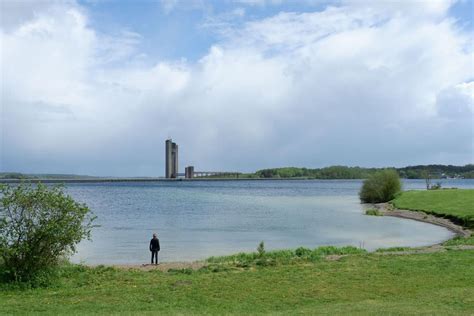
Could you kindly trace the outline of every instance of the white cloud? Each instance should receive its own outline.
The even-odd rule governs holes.
[[[0,169],[33,172],[70,172],[109,175],[161,175],[163,170],[162,141],[171,135],[180,145],[181,166],[190,163],[201,169],[253,170],[257,168],[288,165],[321,166],[332,164],[366,165],[399,165],[437,162],[459,164],[473,162],[472,49],[469,34],[461,33],[446,14],[449,4],[436,2],[421,12],[410,4],[367,6],[357,2],[312,13],[280,13],[273,17],[236,24],[214,24],[215,31],[223,35],[196,64],[183,61],[161,61],[152,65],[132,61],[140,54],[137,43],[147,40],[134,32],[124,32],[113,35],[99,34],[89,25],[86,12],[75,4],[59,5],[37,12],[26,21],[2,29],[2,119],[3,145]]]
[[[240,4],[251,6],[258,6],[262,7],[268,5],[279,5],[283,3],[283,0],[234,0],[233,2]]]
[[[467,83],[462,83],[442,91],[438,94],[436,103],[438,112],[440,116],[446,119],[455,119],[464,118],[470,120],[472,125],[474,120],[474,82],[465,82]]]
[[[178,0],[161,0],[161,3],[164,11],[167,13],[171,12],[176,6],[178,4]]]
[[[211,7],[208,2],[207,2],[203,0],[160,0],[160,3],[163,10],[165,14],[169,14],[173,11],[178,9],[181,10],[192,10],[201,9],[199,10],[205,9]]]
[[[369,5],[379,11],[383,11],[387,14],[395,15],[401,13],[407,14],[408,13],[413,13],[420,16],[431,16],[435,15],[437,16],[444,15],[448,10],[457,0],[409,0],[387,1],[375,1],[369,2],[365,0],[343,0],[342,3],[349,6],[355,6],[366,7]]]

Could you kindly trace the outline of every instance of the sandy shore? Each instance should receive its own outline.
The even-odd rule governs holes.
[[[140,270],[145,271],[157,270],[165,272],[176,269],[176,270],[187,269],[197,270],[207,265],[204,261],[196,261],[192,262],[167,262],[161,263],[157,265],[148,263],[149,264],[122,264],[100,265],[87,265],[91,267],[104,266],[109,266],[117,268],[126,270],[131,269],[136,269]]]

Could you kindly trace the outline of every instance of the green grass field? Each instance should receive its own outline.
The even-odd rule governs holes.
[[[407,191],[402,193],[392,201],[393,205],[400,209],[404,209],[422,211],[459,220],[464,225],[470,227],[474,227],[474,190],[460,189],[452,190],[441,190],[419,191]]]
[[[305,262],[264,267],[237,268],[221,272],[200,271],[162,272],[127,271],[104,267],[90,268],[72,265],[61,268],[61,277],[52,287],[23,290],[4,285],[0,292],[0,314],[90,314],[94,313],[133,314],[254,314],[259,313],[284,314],[391,314],[396,315],[405,314],[472,315],[474,308],[474,250],[453,250],[442,253],[407,255],[383,255],[371,254],[351,255],[335,261],[322,260],[315,262]]]

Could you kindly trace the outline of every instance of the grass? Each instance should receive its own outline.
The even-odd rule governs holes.
[[[449,240],[443,243],[443,245],[448,246],[468,245],[470,245],[474,246],[474,235],[469,236],[471,237],[463,237],[459,236]]]
[[[365,212],[366,215],[373,216],[382,216],[382,215],[379,210],[371,208],[372,209],[367,209]]]
[[[403,209],[422,211],[436,215],[446,217],[458,222],[467,227],[474,228],[474,189],[457,189],[455,190],[441,190],[419,191],[407,191],[402,193],[395,198],[392,203],[396,208]]]
[[[454,251],[439,253],[396,256],[383,256],[368,254],[347,256],[335,261],[320,260],[313,262],[309,261],[272,266],[243,268],[225,272],[193,271],[174,271],[166,273],[157,271],[120,270],[108,267],[91,268],[75,265],[63,266],[57,283],[50,287],[24,290],[5,285],[0,291],[0,314],[89,314],[93,313],[116,314],[246,314],[268,313],[274,314],[313,314],[317,313],[332,314],[353,313],[366,314],[445,314],[470,315],[474,309],[474,250]],[[228,262],[233,257],[213,258],[213,261]]]
[[[214,271],[233,267],[244,268],[256,266],[269,266],[290,264],[306,262],[316,262],[321,260],[326,256],[330,255],[365,254],[368,252],[364,249],[358,248],[351,246],[342,247],[326,246],[322,246],[312,250],[308,248],[300,247],[294,250],[289,249],[285,250],[280,250],[258,253],[239,253],[231,256],[211,257],[207,259],[208,268]]]
[[[405,251],[413,249],[414,248],[408,247],[390,247],[388,248],[380,248],[376,250],[376,252],[383,253],[388,252],[392,252]]]

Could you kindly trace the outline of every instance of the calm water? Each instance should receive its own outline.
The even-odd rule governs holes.
[[[162,248],[160,261],[177,261],[202,259],[214,255],[221,255],[254,250],[262,239],[268,249],[292,248],[302,246],[313,248],[322,245],[351,245],[372,250],[380,247],[429,245],[450,238],[452,233],[441,227],[415,221],[388,217],[365,216],[357,196],[362,181],[349,181],[343,180],[271,181],[213,181],[138,183],[69,184],[67,190],[69,194],[88,205],[98,217],[97,222],[101,227],[94,229],[92,242],[87,241],[80,244],[78,253],[73,257],[73,261],[93,264],[128,263],[145,263],[149,261],[148,243],[153,232],[158,232]],[[474,188],[474,180],[443,180],[443,187]],[[421,189],[425,186],[423,180],[409,180],[404,183],[404,189]]]

